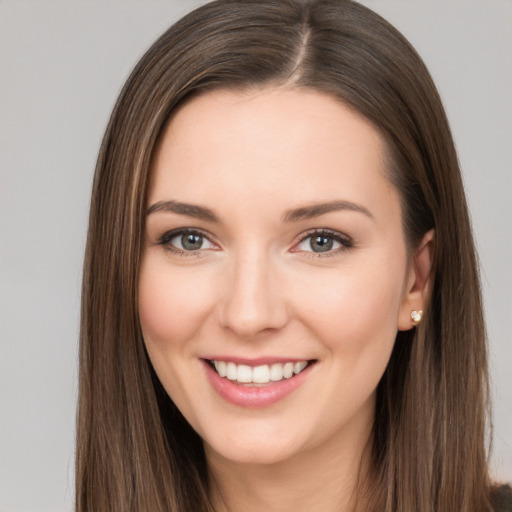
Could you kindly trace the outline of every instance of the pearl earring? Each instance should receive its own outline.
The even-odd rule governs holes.
[[[413,326],[417,326],[421,321],[423,312],[422,310],[416,311],[418,310],[413,310],[410,315]]]

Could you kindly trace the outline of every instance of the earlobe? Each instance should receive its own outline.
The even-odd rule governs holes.
[[[425,234],[417,249],[412,254],[402,303],[400,308],[398,322],[398,330],[408,330],[419,324],[423,315],[424,307],[429,285],[432,264],[434,252],[434,239],[435,231],[432,229]]]

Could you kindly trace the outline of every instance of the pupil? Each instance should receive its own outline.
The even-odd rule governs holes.
[[[333,246],[333,239],[328,237],[321,236],[317,236],[311,239],[311,247],[314,252],[325,252],[331,250]]]
[[[197,250],[201,248],[203,240],[203,238],[201,235],[193,234],[186,234],[182,236],[181,242],[183,247],[187,250]]]

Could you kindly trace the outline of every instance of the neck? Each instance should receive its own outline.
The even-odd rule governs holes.
[[[211,489],[211,499],[216,512],[259,512],[263,510],[270,512],[309,512],[313,510],[321,510],[325,512],[352,512],[356,510],[355,502],[356,492],[360,485],[367,484],[371,470],[370,454],[371,444],[371,428],[358,432],[356,437],[341,432],[318,446],[296,454],[290,459],[270,464],[257,464],[234,462],[226,459],[205,446],[210,473]]]

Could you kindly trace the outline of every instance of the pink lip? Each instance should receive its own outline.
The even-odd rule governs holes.
[[[260,387],[256,387],[241,385],[222,377],[204,360],[202,360],[208,380],[216,392],[227,401],[237,406],[249,408],[261,408],[270,406],[285,398],[298,388],[306,379],[314,365],[310,365],[301,372],[293,377],[276,382],[271,382]],[[243,362],[237,364],[248,364],[254,367],[256,359],[249,362]],[[222,359],[218,358],[220,360],[237,362],[238,360],[231,358]],[[270,364],[264,362],[259,364]]]

